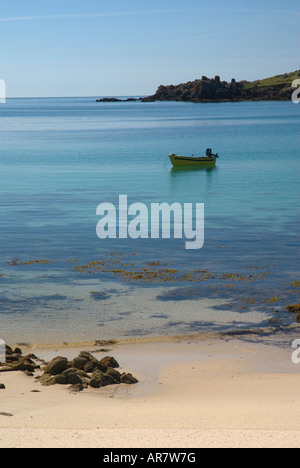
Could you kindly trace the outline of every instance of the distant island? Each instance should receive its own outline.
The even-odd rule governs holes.
[[[205,76],[199,79],[182,84],[176,85],[159,86],[155,94],[147,97],[126,99],[106,98],[98,99],[97,102],[120,102],[139,101],[144,102],[167,101],[173,101],[192,102],[196,103],[203,102],[223,102],[277,100],[285,101],[291,99],[293,89],[292,82],[300,77],[300,70],[260,80],[250,82],[245,80],[237,82],[234,78],[230,82],[222,81],[218,75],[211,79]]]

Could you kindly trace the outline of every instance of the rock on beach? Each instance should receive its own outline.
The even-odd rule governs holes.
[[[110,385],[128,384],[129,385],[138,383],[138,380],[129,373],[124,372],[122,373],[117,370],[120,366],[116,359],[111,356],[106,356],[99,361],[89,351],[81,351],[79,355],[70,362],[66,357],[60,356],[55,357],[48,363],[38,359],[35,355],[29,354],[24,356],[20,348],[13,349],[6,344],[6,362],[0,365],[0,374],[6,372],[20,371],[29,376],[34,376],[37,370],[44,372],[34,377],[42,386],[63,385],[70,385],[69,389],[70,393],[77,393],[89,387],[98,389]],[[0,389],[5,389],[4,384],[0,384]],[[41,365],[36,362],[40,361]]]

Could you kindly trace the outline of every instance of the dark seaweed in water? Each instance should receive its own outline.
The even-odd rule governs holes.
[[[112,296],[104,292],[91,292],[90,294],[93,299],[97,301],[103,301],[111,297]]]

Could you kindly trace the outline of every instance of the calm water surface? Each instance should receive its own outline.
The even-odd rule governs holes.
[[[54,99],[10,99],[0,107],[0,162],[1,200],[0,223],[1,234],[0,257],[0,336],[7,341],[51,342],[161,335],[245,330],[250,328],[283,327],[296,321],[296,316],[285,311],[284,306],[299,301],[299,215],[300,107],[290,102],[266,102],[199,104],[167,102],[159,103],[96,103],[94,98]],[[107,200],[117,205],[119,194],[127,194],[129,203],[139,201],[149,206],[153,202],[205,203],[205,245],[201,250],[185,251],[184,240],[99,240],[96,235],[96,207]],[[208,146],[221,156],[213,170],[173,170],[167,156],[171,152],[187,155],[204,153]]]

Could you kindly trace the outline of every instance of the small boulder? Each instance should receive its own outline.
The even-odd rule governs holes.
[[[83,356],[79,356],[75,358],[72,363],[72,367],[77,369],[79,370],[83,370],[85,365],[87,364],[89,360],[85,357]]]
[[[114,385],[120,383],[118,382],[110,375],[106,373],[105,375],[104,373],[104,377],[107,383],[107,385]]]
[[[90,361],[88,361],[84,366],[83,370],[87,373],[92,373],[94,370],[96,366],[94,362]]]
[[[134,384],[138,383],[138,380],[131,375],[133,374],[127,373],[123,373],[120,378],[121,383],[130,384]]]
[[[44,374],[38,379],[39,383],[43,386],[51,386],[57,384],[55,376],[51,376],[50,374]]]
[[[5,347],[6,351],[4,352],[6,352],[6,356],[9,356],[14,354],[12,348],[8,345],[6,343]]]
[[[105,378],[108,375],[112,377],[115,381],[115,382],[120,383],[120,381],[121,373],[116,370],[117,369],[112,368],[108,368],[106,373],[105,374]]]
[[[82,384],[82,381],[80,377],[75,373],[69,373],[66,377],[67,383],[73,385]]]
[[[67,358],[59,356],[58,356],[48,363],[44,370],[45,374],[56,375],[63,373],[68,367],[68,362]]]
[[[66,385],[68,383],[67,380],[66,376],[62,375],[63,374],[59,374],[54,376],[53,376],[55,380],[56,384],[62,385]]]
[[[120,367],[118,363],[115,359],[114,357],[107,356],[102,359],[101,358],[100,364],[106,367],[107,368],[118,368]]]
[[[109,385],[109,383],[102,372],[98,369],[96,369],[93,373],[90,382],[90,386],[93,388],[100,388]]]

